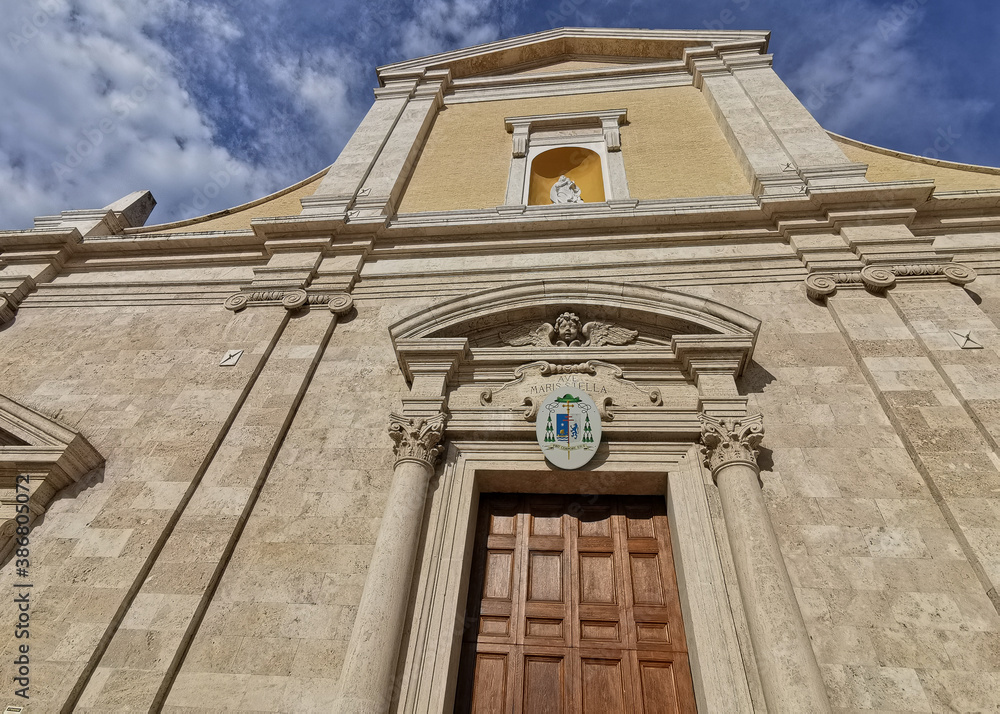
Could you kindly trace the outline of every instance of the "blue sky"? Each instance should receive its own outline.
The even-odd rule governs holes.
[[[871,143],[948,160],[1000,166],[1000,4],[993,0],[884,2],[877,0],[637,0],[628,3],[599,0],[422,0],[356,3],[304,0],[3,0],[4,21],[0,50],[0,228],[29,228],[33,217],[68,209],[100,207],[133,190],[149,188],[159,203],[149,222],[174,220],[236,205],[295,182],[331,164],[372,101],[375,65],[560,26],[642,27],[680,29],[770,29],[776,71],[827,129]]]

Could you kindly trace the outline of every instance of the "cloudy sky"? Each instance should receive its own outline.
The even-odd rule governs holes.
[[[133,190],[150,188],[159,203],[149,223],[180,219],[239,204],[295,182],[331,164],[372,101],[376,65],[559,26],[608,26],[683,29],[771,29],[776,70],[827,129],[886,147],[948,160],[1000,166],[1000,51],[1000,4],[993,0],[635,0],[418,0],[351,3],[335,0],[2,0],[3,35],[0,39],[0,228],[30,228],[33,217],[73,208],[98,208]]]

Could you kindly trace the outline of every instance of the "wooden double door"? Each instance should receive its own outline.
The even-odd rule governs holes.
[[[504,494],[484,494],[481,498],[455,711],[497,714],[627,713],[632,714],[675,714],[696,712],[663,498]]]

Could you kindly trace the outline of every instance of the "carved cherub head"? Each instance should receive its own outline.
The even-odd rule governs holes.
[[[555,328],[559,341],[571,346],[573,342],[578,340],[581,333],[582,323],[579,317],[575,314],[571,312],[566,312],[559,315],[555,322]]]

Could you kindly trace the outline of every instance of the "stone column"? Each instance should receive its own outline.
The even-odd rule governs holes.
[[[389,433],[395,443],[396,463],[391,486],[341,675],[340,693],[334,710],[341,714],[381,714],[388,711],[392,699],[397,658],[404,633],[406,611],[428,484],[434,472],[434,463],[442,450],[440,445],[446,417],[440,413],[430,418],[408,418],[394,414],[390,418]]]
[[[812,714],[831,711],[823,681],[768,514],[760,486],[756,449],[763,436],[762,416],[758,414],[738,419],[702,416],[702,438],[706,460],[718,487],[741,595],[768,710],[774,714],[808,712]]]

